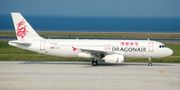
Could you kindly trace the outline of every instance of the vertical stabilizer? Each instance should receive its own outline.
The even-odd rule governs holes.
[[[39,36],[36,32],[24,18],[19,12],[13,12],[11,13],[15,29],[16,35],[18,40],[23,40],[23,41],[27,40],[42,39],[43,39],[43,38]]]

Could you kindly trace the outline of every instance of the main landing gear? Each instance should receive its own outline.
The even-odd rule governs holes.
[[[148,66],[152,66],[152,57],[149,57],[148,60]]]
[[[93,58],[92,62],[92,66],[97,66],[98,64],[98,60],[94,58]],[[152,57],[149,57],[148,60],[148,66],[152,66]]]
[[[92,62],[92,66],[97,66],[98,65],[98,61],[95,59],[93,59]]]

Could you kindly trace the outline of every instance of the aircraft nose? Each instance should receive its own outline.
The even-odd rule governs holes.
[[[173,53],[173,50],[169,48],[168,49],[168,53],[170,57]]]

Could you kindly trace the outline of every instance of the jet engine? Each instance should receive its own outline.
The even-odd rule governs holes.
[[[107,63],[114,63],[112,64],[119,63],[123,63],[124,61],[124,56],[123,55],[115,54],[110,54],[112,55],[107,55],[102,59]]]
[[[93,56],[91,54],[82,52],[78,54],[78,57],[87,58],[93,58]]]

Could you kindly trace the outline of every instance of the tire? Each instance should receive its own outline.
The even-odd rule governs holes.
[[[152,62],[150,62],[149,61],[148,66],[152,66]]]
[[[93,59],[92,64],[92,66],[97,66],[98,62],[99,61],[94,61]]]

